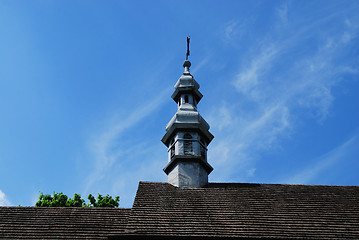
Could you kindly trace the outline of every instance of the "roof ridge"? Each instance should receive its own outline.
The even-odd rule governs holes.
[[[167,182],[162,182],[148,181],[139,181],[139,184],[153,184],[151,183],[160,184],[170,184]]]
[[[254,182],[255,183],[248,182],[209,182],[206,186],[202,187],[205,188],[211,185],[273,185],[292,186],[307,186],[334,187],[359,187],[359,186],[355,185],[331,185],[311,184],[296,184],[278,183],[274,183]],[[163,182],[147,181],[139,181],[139,185],[142,184],[154,184],[171,185],[167,182]],[[192,188],[187,188],[190,189]]]
[[[294,184],[276,183],[249,183],[231,182],[209,182],[207,186],[210,185],[227,185],[225,184],[232,185],[269,185],[274,185],[291,186],[312,186],[329,187],[359,187],[359,186],[355,185],[329,185],[311,184]]]
[[[0,208],[6,208],[10,209],[11,208],[28,209],[76,209],[101,210],[107,209],[110,210],[130,210],[133,208],[122,208],[102,207],[44,207],[26,206],[0,206]]]

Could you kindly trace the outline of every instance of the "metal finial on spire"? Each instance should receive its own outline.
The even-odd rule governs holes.
[[[186,60],[188,60],[188,56],[190,55],[189,45],[190,43],[190,35],[188,35],[187,38],[187,49],[186,56]]]

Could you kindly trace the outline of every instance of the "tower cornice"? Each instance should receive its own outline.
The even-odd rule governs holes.
[[[213,167],[209,164],[207,163],[203,157],[199,156],[189,156],[184,155],[180,156],[175,156],[172,160],[172,161],[167,164],[167,166],[162,170],[167,174],[169,174],[171,170],[175,167],[177,163],[182,162],[189,162],[187,163],[195,162],[199,163],[202,167],[203,166],[207,173],[209,174],[213,171]]]

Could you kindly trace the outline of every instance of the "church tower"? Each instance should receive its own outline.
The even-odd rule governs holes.
[[[175,90],[172,97],[178,106],[177,111],[166,127],[166,133],[161,140],[168,148],[168,163],[164,170],[168,177],[168,182],[173,185],[179,187],[202,187],[208,183],[208,176],[213,169],[211,165],[207,162],[207,147],[214,137],[209,131],[209,125],[201,116],[197,110],[197,105],[203,96],[199,91],[199,85],[190,73],[189,69],[192,64],[188,61],[189,51],[189,38],[187,38],[187,50],[186,59],[183,64],[184,72],[175,85]]]

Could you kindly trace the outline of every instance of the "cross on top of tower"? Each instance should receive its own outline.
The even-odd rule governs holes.
[[[186,60],[188,60],[188,56],[190,55],[189,45],[190,43],[190,35],[188,35],[187,38],[187,49],[186,56]]]
[[[189,70],[190,65],[191,67],[191,63],[188,59],[188,57],[190,54],[189,46],[190,42],[190,35],[188,35],[187,38],[187,46],[186,59],[183,63],[183,66],[185,69],[184,75],[190,75]]]

